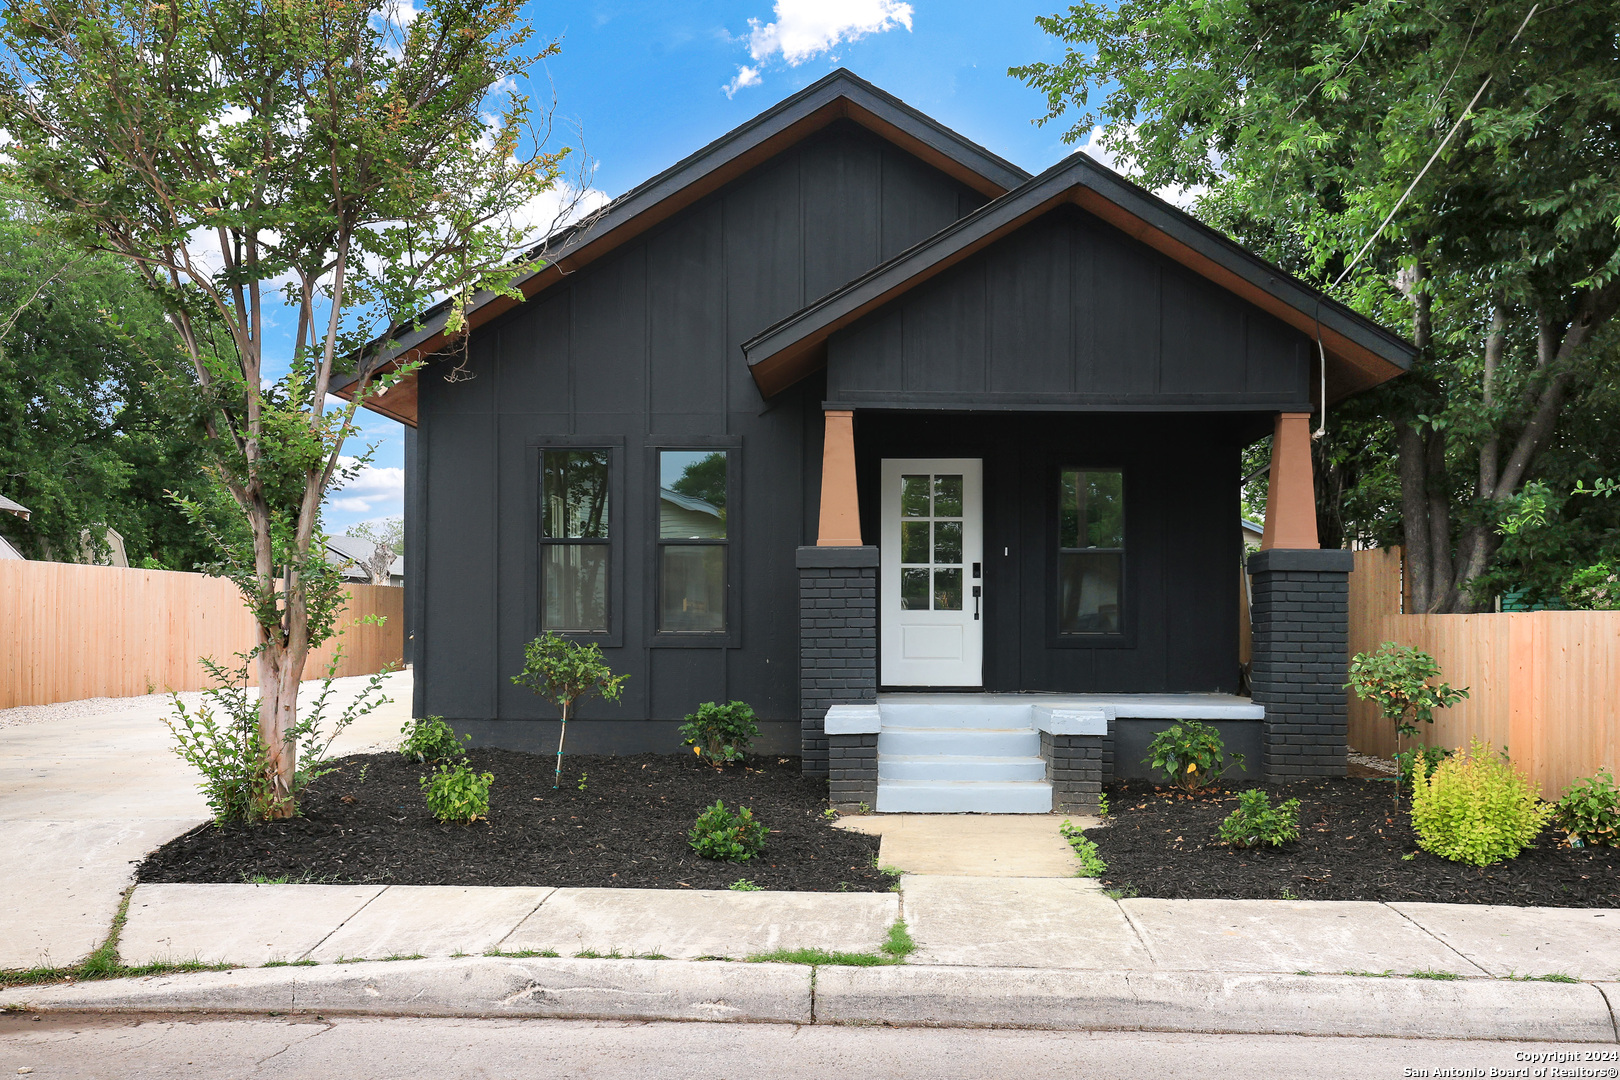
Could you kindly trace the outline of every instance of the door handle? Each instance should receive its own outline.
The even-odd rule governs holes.
[[[980,619],[979,608],[979,604],[981,593],[981,586],[975,584],[972,588],[972,594],[975,604],[973,617],[976,622]]]

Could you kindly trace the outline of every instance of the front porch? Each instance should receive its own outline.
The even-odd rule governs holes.
[[[1100,694],[880,693],[873,704],[832,706],[824,718],[833,804],[845,806],[864,804],[880,813],[1080,813],[1095,811],[1101,786],[1115,779],[1147,776],[1142,760],[1153,735],[1178,719],[1198,719],[1215,725],[1231,751],[1242,753],[1253,763],[1261,760],[1264,708],[1247,698],[1226,694]]]

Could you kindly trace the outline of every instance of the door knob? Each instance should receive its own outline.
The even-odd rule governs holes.
[[[973,617],[976,621],[980,619],[979,608],[979,602],[981,594],[981,586],[975,584],[972,588],[972,594],[975,604]]]

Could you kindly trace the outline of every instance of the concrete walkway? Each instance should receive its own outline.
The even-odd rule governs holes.
[[[0,969],[77,963],[104,940],[122,892],[132,879],[132,866],[153,849],[209,818],[207,807],[197,789],[198,775],[174,754],[172,737],[162,721],[173,709],[165,695],[0,710],[0,827],[6,835],[0,860]],[[388,675],[385,685],[392,701],[348,729],[333,746],[338,755],[395,742],[410,710],[410,674]],[[335,716],[366,684],[365,676],[336,680],[331,715]],[[301,700],[317,691],[319,683],[305,682]],[[201,694],[187,693],[182,698],[193,705]]]

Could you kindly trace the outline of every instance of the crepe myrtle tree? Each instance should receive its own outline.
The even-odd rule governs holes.
[[[378,377],[379,360],[414,361],[366,344],[387,341],[435,303],[446,305],[450,335],[464,334],[466,306],[479,289],[509,294],[540,256],[513,257],[528,241],[530,209],[563,183],[566,149],[548,149],[551,109],[537,111],[511,87],[557,43],[536,44],[515,0],[425,0],[416,11],[390,0],[22,0],[7,5],[0,26],[0,118],[11,177],[51,212],[54,229],[84,249],[125,257],[160,301],[183,346],[184,384],[205,413],[211,475],[234,510],[221,569],[240,587],[258,625],[259,728],[275,793],[271,817],[294,814],[296,696],[308,652],[332,631],[340,594],[319,542],[322,498],[369,457],[344,455],[361,397],[384,392],[410,365]],[[280,380],[267,377],[266,342],[292,324],[290,368]],[[353,402],[333,407],[327,395],[338,364],[356,363],[361,377]]]

